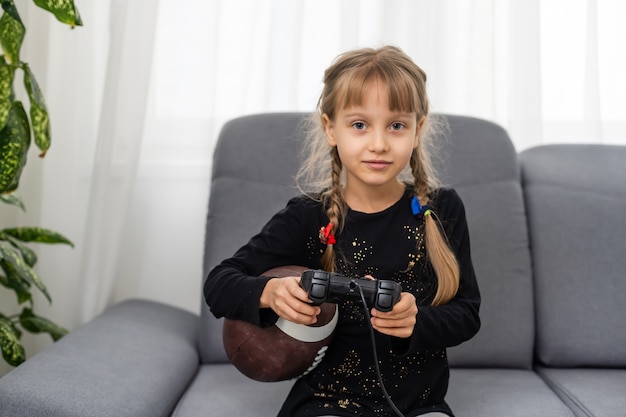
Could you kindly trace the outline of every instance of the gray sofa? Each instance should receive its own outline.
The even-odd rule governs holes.
[[[441,140],[440,172],[444,183],[455,187],[465,201],[470,229],[474,263],[483,298],[481,310],[482,328],[474,339],[449,351],[451,372],[448,401],[458,417],[507,417],[626,416],[626,147],[602,145],[556,145],[533,148],[518,154],[503,128],[481,119],[447,115],[450,129]],[[249,380],[226,361],[221,339],[221,321],[214,319],[203,304],[200,317],[160,303],[133,299],[114,306],[0,379],[0,417],[106,416],[178,416],[274,416],[292,382],[265,383]],[[291,181],[296,168],[303,113],[252,115],[225,124],[216,149],[206,230],[205,271],[233,252],[296,192]],[[198,296],[201,300],[201,277],[178,277],[198,280]]]

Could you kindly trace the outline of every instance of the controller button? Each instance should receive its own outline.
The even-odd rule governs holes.
[[[384,289],[389,289],[393,291],[395,282],[394,281],[386,280],[382,280],[380,281],[379,282],[379,288]]]
[[[314,279],[318,280],[327,281],[328,281],[328,273],[327,273],[323,271],[315,271],[314,274]]]
[[[379,294],[378,297],[378,301],[377,306],[381,309],[391,309],[392,307],[392,296],[388,294]]]
[[[324,299],[325,297],[325,290],[326,286],[325,285],[317,284],[313,284],[311,288],[310,295],[311,298],[316,299]]]

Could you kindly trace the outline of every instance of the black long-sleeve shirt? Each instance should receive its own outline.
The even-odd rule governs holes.
[[[443,188],[434,194],[430,205],[441,223],[460,267],[460,285],[456,296],[447,304],[435,307],[430,305],[437,289],[437,280],[425,250],[424,217],[413,215],[411,208],[412,188],[408,186],[400,201],[381,212],[369,214],[348,210],[343,230],[336,236],[338,272],[349,277],[361,277],[369,274],[378,279],[391,279],[401,284],[403,291],[411,292],[416,298],[419,310],[414,331],[409,339],[401,339],[376,332],[376,347],[384,384],[393,401],[407,417],[438,410],[453,415],[444,400],[449,378],[446,349],[470,339],[480,328],[479,312],[480,296],[471,260],[469,236],[463,203],[455,190]],[[204,288],[205,298],[215,316],[243,320],[263,326],[272,325],[278,317],[271,309],[258,308],[260,296],[269,278],[260,276],[263,272],[280,265],[300,265],[319,270],[321,256],[326,246],[319,240],[319,230],[329,222],[320,203],[303,195],[293,199],[265,225],[263,229],[230,258],[225,260],[209,273]],[[349,300],[339,304],[339,320],[333,340],[323,360],[313,371],[297,380],[279,413],[279,417],[334,415],[395,416],[384,397],[375,370],[368,324],[360,302]]]

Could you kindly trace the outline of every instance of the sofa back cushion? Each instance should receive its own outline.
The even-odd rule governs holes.
[[[464,201],[469,228],[473,262],[482,297],[480,315],[482,324],[479,333],[469,341],[449,351],[449,359],[452,366],[465,367],[490,367],[531,368],[532,362],[534,335],[534,318],[532,292],[532,279],[526,219],[522,194],[517,153],[506,131],[498,125],[484,120],[468,117],[448,116],[450,128],[441,155],[441,165],[438,170],[442,182],[455,188]]]
[[[441,147],[439,169],[444,184],[454,186],[464,200],[469,223],[474,263],[483,298],[481,310],[482,329],[474,339],[450,351],[451,364],[458,366],[488,366],[529,367],[531,363],[532,345],[534,337],[530,259],[516,153],[505,131],[497,125],[478,119],[456,116],[445,116],[449,129],[440,136]],[[302,123],[308,115],[301,112],[247,116],[228,122],[221,132],[215,152],[206,232],[204,274],[223,259],[231,255],[263,226],[272,214],[284,207],[289,197],[298,194],[294,184],[294,176],[299,165],[298,155],[304,134]],[[199,342],[203,362],[226,362],[221,337],[222,321],[214,318],[203,302]]]
[[[529,228],[534,274],[537,318],[537,357],[542,364],[552,366],[626,367],[626,297],[626,146],[596,145],[548,145],[527,150],[520,154],[529,222]]]
[[[299,166],[299,154],[302,141],[302,126],[307,115],[300,113],[272,113],[240,117],[226,123],[221,130],[214,153],[205,240],[203,276],[224,259],[231,256],[255,234],[259,232],[272,215],[284,207],[289,199],[299,193],[293,182]],[[202,299],[199,341],[201,360],[206,363],[227,361],[222,340],[222,319],[215,319]]]

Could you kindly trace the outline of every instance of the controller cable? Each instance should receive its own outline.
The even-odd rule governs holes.
[[[392,400],[385,387],[381,373],[378,358],[376,346],[374,329],[371,323],[371,316],[367,304],[363,290],[356,280],[352,280],[359,290],[365,314],[368,321],[368,326],[371,340],[372,344],[372,348],[376,373],[382,390],[385,398],[395,413],[400,417],[404,417],[404,414],[400,411]]]

